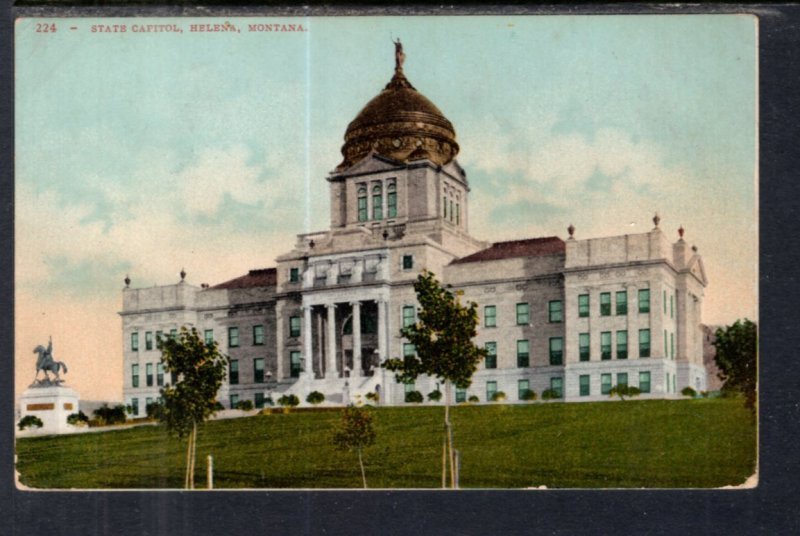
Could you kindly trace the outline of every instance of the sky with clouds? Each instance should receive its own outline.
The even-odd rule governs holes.
[[[129,26],[126,33],[92,33],[91,26],[109,20],[59,20],[56,34],[36,33],[34,19],[16,23],[16,387],[18,394],[33,380],[33,347],[53,336],[56,358],[70,365],[69,382],[86,398],[121,399],[121,290],[126,273],[136,287],[175,283],[184,267],[190,283],[217,283],[274,263],[274,257],[291,249],[296,233],[325,229],[329,220],[327,174],[338,164],[345,126],[390,79],[394,64],[392,38],[401,37],[407,58],[404,71],[413,85],[435,103],[455,126],[461,150],[458,158],[470,180],[471,232],[480,239],[495,240],[565,234],[571,222],[580,238],[648,231],[656,210],[669,237],[683,224],[687,240],[700,249],[710,282],[706,292],[704,320],[714,325],[757,316],[757,29],[753,16],[673,16],[421,17],[389,18],[231,19],[240,33],[193,33],[189,24],[221,22],[225,19],[116,20]],[[303,23],[305,32],[247,32],[248,23]],[[132,33],[131,23],[178,23],[183,33]]]

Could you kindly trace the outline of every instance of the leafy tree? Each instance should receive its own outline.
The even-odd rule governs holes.
[[[216,341],[206,343],[194,327],[190,330],[182,326],[178,337],[169,337],[161,340],[162,361],[167,372],[176,373],[178,382],[161,390],[163,405],[159,420],[167,425],[168,429],[182,438],[188,436],[185,484],[186,489],[194,489],[194,474],[198,424],[203,422],[217,410],[217,394],[224,380],[229,359],[219,352]]]
[[[34,415],[27,415],[21,419],[18,424],[19,431],[25,430],[24,429],[31,426],[40,428],[44,425],[40,418]]]
[[[724,328],[720,328],[716,331],[714,345],[716,349],[715,361],[720,370],[718,377],[725,382],[722,387],[723,394],[729,394],[735,392],[743,394],[746,400],[746,407],[755,410],[757,383],[757,324],[745,318],[744,321],[738,320],[732,325]]]
[[[690,386],[686,386],[681,390],[681,394],[686,397],[693,398],[697,396],[697,392]]]
[[[325,399],[324,394],[318,391],[313,391],[307,396],[306,401],[311,404],[316,405],[322,403]]]
[[[163,412],[163,402],[159,401],[155,401],[148,403],[145,407],[145,411],[147,418],[158,420],[161,420],[161,415]]]
[[[641,394],[641,390],[637,387],[629,386],[626,384],[621,384],[614,386],[610,389],[609,394],[610,397],[619,396],[620,400],[624,401],[626,396],[630,398]]]
[[[367,484],[362,454],[362,448],[372,445],[375,441],[376,434],[373,427],[373,416],[371,412],[365,408],[353,406],[348,406],[342,412],[342,416],[340,424],[333,434],[333,442],[340,450],[356,450],[364,488],[367,489]]]
[[[438,378],[444,385],[445,402],[442,486],[446,487],[447,466],[449,461],[451,486],[455,487],[455,465],[452,426],[449,416],[452,393],[451,384],[463,390],[471,385],[472,377],[482,359],[486,357],[486,350],[475,345],[471,340],[477,335],[478,315],[476,302],[462,305],[456,295],[442,287],[432,272],[424,271],[417,278],[414,287],[420,307],[417,322],[400,330],[400,334],[415,346],[416,354],[387,360],[384,366],[389,370],[396,372],[396,379],[401,382],[412,381],[422,374]]]

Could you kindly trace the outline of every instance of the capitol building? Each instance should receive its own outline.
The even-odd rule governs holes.
[[[702,303],[706,278],[700,254],[683,239],[683,228],[671,237],[660,228],[658,215],[650,232],[595,238],[577,238],[571,224],[566,238],[552,236],[488,243],[470,235],[469,180],[457,160],[459,149],[453,125],[434,104],[413,87],[403,73],[403,53],[399,48],[393,78],[346,127],[341,163],[326,177],[330,194],[330,229],[298,235],[294,249],[278,257],[273,268],[254,269],[232,280],[213,285],[193,286],[182,277],[176,284],[134,289],[126,277],[121,313],[124,350],[124,400],[140,417],[162,387],[176,381],[163,371],[157,338],[176,333],[183,326],[192,327],[230,358],[230,367],[218,399],[226,408],[248,399],[260,408],[285,394],[296,394],[303,404],[313,390],[324,394],[326,403],[347,404],[370,397],[390,406],[404,404],[406,392],[418,391],[425,395],[439,388],[436,378],[421,377],[413,384],[398,383],[394,374],[380,366],[386,359],[414,353],[414,347],[400,336],[401,327],[416,322],[417,304],[412,283],[426,269],[467,301],[478,303],[480,324],[474,342],[489,351],[468,389],[454,392],[457,403],[475,397],[483,403],[502,391],[508,403],[524,399],[530,390],[540,395],[548,388],[565,401],[607,400],[612,386],[623,384],[640,388],[643,398],[675,398],[687,385],[698,391],[707,389],[707,373],[703,363]]]

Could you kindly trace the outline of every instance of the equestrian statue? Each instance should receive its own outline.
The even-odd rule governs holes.
[[[60,385],[64,380],[60,378],[60,371],[68,372],[66,365],[63,362],[54,360],[52,354],[52,339],[50,336],[47,348],[41,345],[37,345],[33,352],[38,354],[36,365],[36,374],[33,385]],[[38,379],[40,371],[43,371],[45,377],[42,381]],[[47,372],[50,371],[55,375],[52,380]]]

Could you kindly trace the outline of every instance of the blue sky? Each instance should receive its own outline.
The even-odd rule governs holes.
[[[392,37],[403,39],[408,79],[453,121],[471,186],[471,233],[486,240],[564,234],[572,222],[579,238],[650,230],[652,213],[659,211],[668,234],[684,225],[687,239],[701,249],[709,276],[704,315],[708,323],[730,322],[741,316],[757,317],[756,24],[752,16],[659,16],[441,17],[274,19],[230,19],[242,33],[190,33],[189,24],[210,20],[168,19],[184,28],[183,34],[90,33],[93,20],[60,21],[56,34],[35,33],[33,20],[19,21],[16,30],[16,116],[17,338],[27,364],[27,345],[54,332],[70,338],[90,314],[118,338],[121,281],[128,272],[136,286],[172,283],[184,266],[191,282],[220,282],[253,268],[273,265],[275,256],[290,249],[296,233],[327,228],[329,214],[326,174],[341,161],[340,149],[347,124],[391,77],[394,60]],[[306,33],[248,33],[247,22],[304,23]],[[87,368],[104,350],[87,348]],[[117,24],[147,23],[142,19],[126,19]]]

